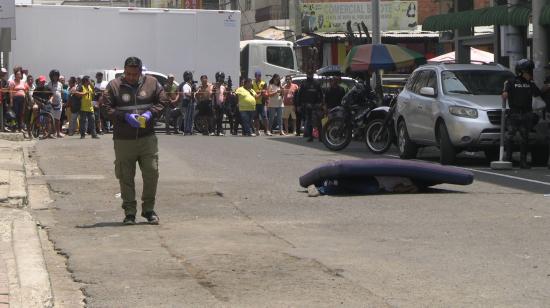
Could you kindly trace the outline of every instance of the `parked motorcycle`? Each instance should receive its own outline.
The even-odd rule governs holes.
[[[341,106],[337,106],[329,111],[327,123],[323,126],[322,133],[322,141],[327,148],[333,151],[338,151],[347,147],[353,138],[363,138],[365,129],[370,112],[376,108],[376,97],[374,93],[367,88],[361,83],[355,86],[346,94],[342,100]]]
[[[171,109],[169,114],[169,118],[168,120],[171,127],[175,127],[177,129],[178,133],[182,133],[183,131],[183,122],[184,120],[182,112],[180,107],[178,105],[178,107]],[[157,126],[165,125],[165,124],[167,120],[165,116],[165,113],[163,111],[157,121]]]
[[[368,148],[372,153],[379,154],[386,153],[390,148],[392,144],[396,144],[396,135],[394,129],[394,122],[393,117],[397,104],[397,94],[389,94],[384,97],[384,101],[387,103],[380,107],[373,109],[369,114],[365,131],[365,141]]]

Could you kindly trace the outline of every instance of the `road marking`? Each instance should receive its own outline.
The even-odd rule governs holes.
[[[80,175],[76,174],[78,175],[39,175],[31,176],[30,179],[41,179],[53,181],[74,180],[101,180],[105,179],[105,176],[101,175],[85,174]]]
[[[509,175],[501,174],[493,172],[479,170],[477,169],[466,168],[462,168],[464,169],[476,172],[493,175],[499,176],[507,178],[519,180],[529,182],[543,185],[550,186],[550,183],[536,180],[528,179],[520,177]]]
[[[550,183],[536,180],[528,179],[520,177],[498,173],[476,169],[461,167],[460,168],[471,171],[476,172],[492,175],[508,178],[533,183],[549,186],[550,186]],[[386,156],[395,158],[399,158],[399,156],[395,155],[384,155]]]

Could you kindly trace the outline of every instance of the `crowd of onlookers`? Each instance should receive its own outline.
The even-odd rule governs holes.
[[[101,115],[100,108],[101,95],[107,84],[100,72],[95,75],[96,79],[92,80],[89,76],[71,77],[67,80],[58,70],[50,70],[48,78],[42,75],[36,78],[19,66],[15,66],[12,73],[9,77],[7,70],[2,68],[0,72],[0,102],[2,106],[0,113],[0,130],[11,132],[23,132],[29,138],[33,137],[32,129],[36,128],[36,133],[40,139],[53,138],[63,138],[65,134],[72,135],[78,131],[83,139],[87,134],[99,139],[98,135],[111,130],[110,122]]]
[[[171,108],[179,108],[183,114],[184,122],[181,126],[185,136],[194,134],[193,126],[205,127],[201,132],[206,135],[224,135],[223,118],[228,121],[230,134],[237,135],[240,127],[244,136],[255,136],[263,134],[270,136],[276,133],[283,136],[291,133],[300,136],[304,127],[304,136],[310,141],[319,136],[321,128],[321,120],[328,110],[339,105],[346,92],[339,84],[339,77],[331,78],[330,87],[324,92],[320,85],[313,77],[313,72],[309,72],[306,79],[302,81],[301,86],[294,83],[291,75],[285,76],[283,81],[279,74],[274,74],[267,82],[262,79],[262,72],[256,71],[254,79],[244,78],[240,79],[238,88],[233,91],[231,79],[226,81],[223,72],[216,73],[216,82],[212,84],[208,82],[207,76],[201,76],[199,85],[194,85],[191,72],[184,73],[184,82],[177,88],[170,89],[174,76],[170,76],[166,91],[171,97]],[[171,122],[168,117],[174,117],[170,110],[167,110],[167,123]],[[166,133],[171,134],[170,125],[166,124]],[[199,121],[205,125],[198,125],[192,121]]]
[[[328,109],[340,104],[345,91],[338,83],[338,78],[333,78],[329,88],[325,93],[310,72],[300,86],[293,82],[292,76],[285,76],[283,81],[280,75],[274,74],[267,82],[262,79],[262,72],[256,71],[254,79],[240,78],[238,88],[234,90],[231,78],[226,80],[223,72],[216,73],[214,83],[210,83],[206,75],[201,76],[199,82],[194,81],[192,73],[187,71],[183,75],[183,82],[176,87],[174,75],[170,74],[164,84],[164,89],[170,99],[161,121],[165,122],[167,134],[183,132],[183,135],[192,135],[198,132],[207,135],[224,136],[227,127],[232,135],[237,135],[241,131],[243,136],[271,135],[275,134],[286,135],[291,133],[300,136],[304,128],[304,137],[308,137],[310,141],[319,135],[321,128],[321,119]],[[63,138],[65,134],[70,135],[80,133],[81,139],[90,134],[94,138],[112,130],[113,126],[102,110],[102,96],[107,86],[102,73],[98,72],[93,80],[90,76],[71,77],[67,80],[58,70],[50,70],[48,77],[41,75],[36,78],[17,65],[10,76],[5,68],[0,70],[0,101],[2,105],[0,112],[3,116],[1,130],[25,133],[30,139],[35,135],[42,139],[51,138]]]

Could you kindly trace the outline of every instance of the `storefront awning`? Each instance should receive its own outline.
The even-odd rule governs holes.
[[[465,29],[479,26],[504,25],[527,26],[529,23],[529,17],[531,12],[529,8],[524,6],[514,6],[509,9],[505,4],[501,6],[498,6],[466,11],[431,16],[426,19],[423,24],[423,30],[432,31],[441,31],[459,29]]]
[[[308,36],[303,37],[303,38],[296,40],[295,45],[295,46],[299,47],[303,47],[310,46],[314,45],[316,41],[314,37]]]
[[[546,4],[543,8],[541,13],[539,21],[541,25],[550,25],[550,4]]]
[[[256,34],[255,35],[255,39],[276,40],[287,40],[294,35],[291,32],[288,28],[272,26]]]

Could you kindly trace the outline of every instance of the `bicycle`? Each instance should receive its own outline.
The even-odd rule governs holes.
[[[33,109],[33,114],[31,117],[31,121],[29,133],[35,138],[39,138],[42,132],[44,137],[45,131],[47,131],[49,135],[55,126],[55,122],[53,114],[51,111],[40,109],[37,115]],[[34,99],[40,102],[39,106],[47,103],[43,100],[35,97]]]

